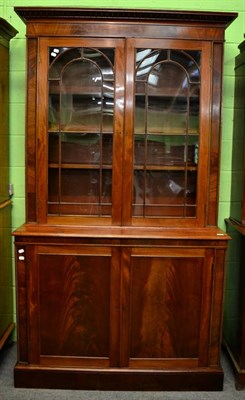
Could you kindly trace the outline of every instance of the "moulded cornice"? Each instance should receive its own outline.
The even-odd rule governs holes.
[[[154,23],[173,23],[175,24],[183,22],[184,23],[188,22],[209,25],[221,26],[226,28],[237,16],[238,14],[234,12],[215,12],[193,11],[171,10],[149,9],[130,9],[96,8],[67,8],[45,7],[15,7],[14,10],[21,18],[25,23],[37,20],[67,19],[82,20],[93,20],[116,21],[134,21]]]

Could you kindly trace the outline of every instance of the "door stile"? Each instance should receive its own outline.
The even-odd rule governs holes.
[[[48,180],[48,151],[47,153],[48,145],[48,137],[47,114],[48,90],[48,71],[47,69],[48,65],[47,61],[48,57],[48,44],[46,39],[40,39],[38,44],[39,48],[38,52],[37,73],[37,111],[36,130],[37,134],[36,143],[37,154],[36,155],[37,175],[36,180],[37,178],[37,223],[46,223],[48,211],[47,210],[48,186],[47,184]]]
[[[133,167],[133,143],[134,121],[134,116],[135,112],[134,107],[134,83],[135,63],[134,46],[131,39],[126,39],[126,55],[127,53],[126,62],[125,85],[125,124],[124,151],[123,160],[124,164],[123,175],[123,204],[122,225],[131,225],[132,206],[133,188],[133,179],[132,175]]]
[[[213,249],[207,249],[205,258],[203,260],[203,274],[202,297],[202,305],[200,319],[200,325],[199,348],[199,361],[198,363],[199,367],[204,367],[208,366],[209,362],[209,353],[210,331],[210,319],[212,295],[212,290],[213,272],[214,266]]]
[[[120,328],[121,309],[120,308],[120,294],[121,296],[120,282],[121,278],[120,275],[121,265],[120,267],[121,259],[121,251],[120,247],[113,247],[111,251],[111,271],[110,294],[110,367],[115,367],[119,366]]]
[[[129,361],[129,343],[130,317],[130,288],[131,266],[130,268],[131,248],[123,248],[121,256],[121,286],[120,284],[121,290],[121,297],[120,330],[119,365],[121,367],[128,367]]]
[[[28,352],[28,362],[34,364],[40,364],[40,347],[39,324],[39,314],[40,316],[39,307],[39,271],[38,252],[38,248],[33,246],[28,246],[26,253],[26,266],[27,274],[26,278],[27,284],[27,297],[29,300],[29,305],[27,321],[28,333],[28,341],[29,345]]]
[[[210,165],[210,154],[211,132],[211,95],[212,89],[211,66],[211,43],[207,42],[202,42],[202,52],[201,75],[201,90],[200,97],[201,101],[200,108],[200,133],[199,131],[200,138],[198,160],[198,171],[197,194],[197,207],[198,213],[197,218],[199,226],[205,226],[208,208],[208,191],[203,192],[203,187],[208,187],[208,181]]]
[[[120,41],[115,48],[115,78],[114,121],[113,158],[113,164],[112,185],[113,189],[112,198],[113,203],[112,208],[112,225],[121,225],[122,219],[122,211],[123,207],[122,200],[122,194],[123,176],[122,172],[123,168],[122,164],[123,160],[123,150],[124,128],[124,93],[125,87],[124,89],[125,81],[124,83],[125,67],[125,53],[124,42]]]

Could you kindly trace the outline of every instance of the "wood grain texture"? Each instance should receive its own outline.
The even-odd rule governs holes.
[[[39,298],[40,303],[39,307],[40,317],[40,333],[41,355],[47,355],[76,356],[105,357],[109,357],[109,301],[110,269],[109,258],[92,256],[83,256],[50,254],[48,255],[39,255],[39,277],[40,287]],[[57,276],[59,276],[59,280],[57,283]]]
[[[200,293],[202,289],[203,262],[203,258],[173,258],[169,257],[159,258],[154,257],[150,258],[145,258],[137,257],[132,260],[131,281],[131,325],[130,329],[131,333],[130,354],[131,358],[198,358],[199,335],[200,329],[201,304]]]

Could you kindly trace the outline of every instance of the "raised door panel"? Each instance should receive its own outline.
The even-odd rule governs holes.
[[[111,248],[84,248],[80,249],[73,247],[38,246],[34,256],[36,260],[32,265],[29,281],[30,331],[30,340],[34,345],[30,355],[30,361],[41,365],[102,366],[116,365],[117,361],[116,347],[118,338],[118,309],[119,283],[118,258],[115,253],[113,258]]]
[[[127,316],[124,321],[124,328],[130,332],[128,340],[124,344],[125,353],[122,357],[123,364],[133,367],[151,367],[164,368],[176,366],[194,367],[201,366],[207,366],[208,360],[209,326],[209,316],[211,304],[212,286],[212,251],[192,249],[153,249],[134,249],[125,251],[124,257],[126,261],[124,275],[126,277],[124,290],[125,298],[125,308]]]

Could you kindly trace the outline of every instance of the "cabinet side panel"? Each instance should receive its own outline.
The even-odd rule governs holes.
[[[27,97],[26,101],[28,112],[26,118],[26,165],[27,169],[26,180],[26,208],[27,222],[36,221],[36,155],[35,151],[36,147],[36,101],[37,79],[36,71],[37,71],[37,39],[28,39],[27,46],[28,57],[27,66]]]

